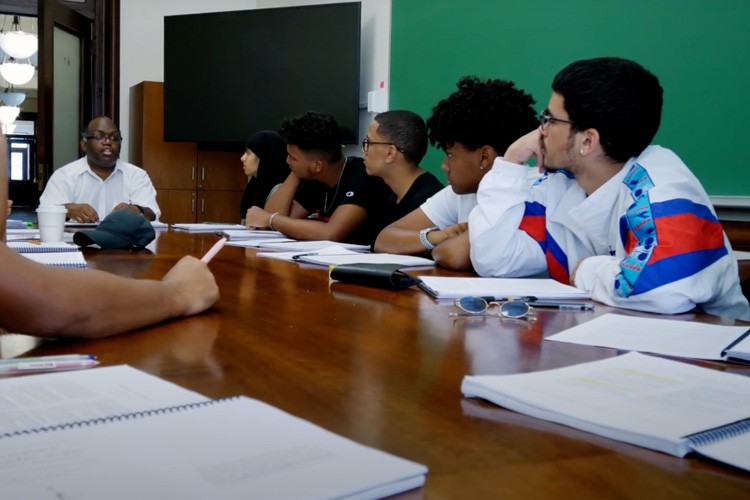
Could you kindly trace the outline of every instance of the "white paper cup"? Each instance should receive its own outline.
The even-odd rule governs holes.
[[[65,206],[41,206],[36,209],[41,242],[46,243],[55,243],[62,242],[64,232],[67,210]]]

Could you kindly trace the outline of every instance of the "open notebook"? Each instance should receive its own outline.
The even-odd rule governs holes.
[[[16,408],[0,408],[0,421],[26,422],[28,426],[3,426],[0,432],[0,481],[3,498],[73,498],[77,499],[126,498],[232,499],[265,498],[380,498],[423,486],[427,470],[424,466],[357,443],[259,401],[242,396],[214,401],[129,367],[122,366],[0,380],[0,395],[16,400]],[[45,418],[49,412],[57,417]]]

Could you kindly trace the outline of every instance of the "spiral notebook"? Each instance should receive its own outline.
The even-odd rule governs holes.
[[[87,268],[88,266],[83,254],[81,251],[66,251],[64,252],[58,251],[56,252],[32,253],[20,253],[25,257],[36,262],[50,266],[66,268]]]
[[[427,470],[424,466],[357,443],[332,433],[262,402],[241,396],[218,400],[211,400],[129,367],[110,367],[118,372],[100,376],[106,367],[81,372],[40,375],[0,381],[0,398],[15,394],[21,406],[30,404],[22,392],[30,390],[20,384],[27,380],[44,398],[44,387],[58,388],[62,405],[78,392],[110,393],[110,400],[92,404],[83,396],[55,419],[26,427],[5,429],[0,423],[0,479],[4,498],[148,499],[155,498],[205,499],[290,498],[380,498],[423,486]],[[68,397],[64,391],[74,382],[81,388]],[[37,408],[28,414],[44,416],[43,409]],[[64,419],[64,413],[77,416],[74,420]]]
[[[19,253],[48,253],[71,252],[79,251],[79,246],[63,242],[57,243],[33,243],[26,241],[13,241],[6,243],[8,247]]]
[[[629,443],[681,457],[693,452],[750,471],[750,377],[728,373],[670,360],[632,352],[624,355],[562,368],[531,373],[493,376],[465,376],[461,388],[465,397],[478,397],[515,411]]]

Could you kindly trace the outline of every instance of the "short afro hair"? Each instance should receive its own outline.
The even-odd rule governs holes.
[[[536,102],[531,95],[516,87],[514,82],[497,79],[481,80],[474,76],[464,76],[457,81],[458,90],[439,102],[433,109],[427,123],[430,144],[444,150],[458,142],[471,151],[486,145],[492,146],[499,154],[503,154],[511,143],[538,126],[537,114],[533,107]]]

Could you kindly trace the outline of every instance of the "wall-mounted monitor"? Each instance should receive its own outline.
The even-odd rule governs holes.
[[[241,143],[256,130],[278,129],[283,119],[310,110],[331,113],[344,130],[343,144],[358,142],[359,105],[361,6],[359,2],[346,3],[172,16],[166,16],[164,23],[164,132],[166,141],[186,141],[202,143]]]

